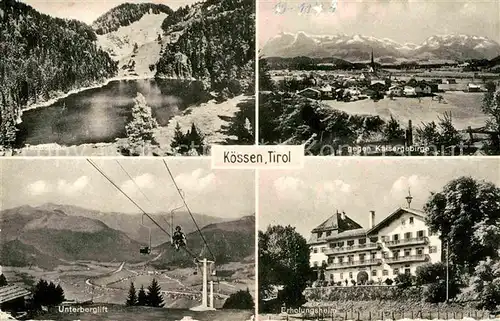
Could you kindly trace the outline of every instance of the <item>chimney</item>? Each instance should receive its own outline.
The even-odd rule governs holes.
[[[370,211],[369,223],[369,227],[370,229],[374,227],[375,221],[375,211],[371,210],[373,211]]]

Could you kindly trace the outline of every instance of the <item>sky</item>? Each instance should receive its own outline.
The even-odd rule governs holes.
[[[138,209],[89,163],[84,159],[2,159],[0,163],[1,182],[0,187],[0,205],[4,209],[25,205],[37,206],[48,202],[65,205],[72,205],[107,212],[139,213]],[[237,218],[255,213],[255,175],[253,171],[245,170],[211,170],[211,159],[191,158],[166,160],[177,183],[184,194],[191,212],[225,218]],[[124,191],[148,213],[173,210],[183,204],[161,159],[133,159],[127,158],[118,160],[110,159],[96,159],[95,163]],[[132,177],[133,181],[127,176],[126,171]],[[141,189],[147,197],[140,193]],[[121,169],[120,165],[127,171]]]
[[[500,1],[496,0],[452,0],[311,0],[261,0],[259,4],[259,42],[261,47],[268,39],[282,32],[294,33],[301,31],[311,34],[333,34],[344,33],[350,35],[358,34],[380,38],[388,38],[401,43],[414,43],[419,44],[432,35],[448,34],[452,33],[485,36],[500,43]],[[323,10],[319,13],[315,11],[305,12],[300,10],[302,4],[311,4],[315,7],[317,2],[323,5]],[[332,6],[332,1],[336,1],[335,10],[330,10]]]
[[[120,0],[75,0],[71,1],[61,0],[22,0],[21,2],[28,4],[40,12],[53,16],[62,18],[75,19],[79,20],[88,24],[92,24],[97,18],[109,10],[125,2],[134,3],[153,3],[164,4],[175,10],[181,6],[190,5],[201,0],[130,0],[126,1]]]
[[[462,176],[471,176],[477,179],[483,179],[500,186],[500,160],[492,158],[446,159],[371,158],[367,159],[330,159],[306,158],[304,169],[291,171],[261,171],[259,175],[259,230],[264,230],[270,225],[291,225],[307,239],[310,235],[310,231],[338,211],[342,212],[366,228],[369,223],[369,211],[374,210],[376,214],[375,224],[379,222],[400,207],[407,207],[406,197],[409,187],[413,199],[410,207],[421,211],[431,192],[439,192],[449,181]]]

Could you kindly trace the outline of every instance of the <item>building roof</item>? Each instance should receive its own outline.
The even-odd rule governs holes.
[[[307,91],[313,91],[319,94],[320,92],[319,90],[312,88],[308,87],[310,88],[306,88],[298,92],[299,94]]]
[[[358,229],[353,229],[344,231],[340,233],[326,238],[327,240],[340,239],[350,237],[366,236],[367,232],[367,230],[362,228],[356,228]]]
[[[308,242],[309,244],[320,243],[324,242],[326,240],[340,238],[349,236],[353,236],[357,233],[361,233],[360,230],[363,230],[362,234],[365,233],[361,226],[356,222],[343,213],[340,213],[338,212],[330,217],[325,221],[312,230],[312,234]],[[322,232],[326,232],[328,231],[338,231],[335,234],[324,239],[318,239],[317,233]],[[350,233],[354,233],[353,235]]]
[[[402,208],[400,207],[393,212],[372,228],[367,231],[367,234],[372,234],[377,232],[382,228],[388,225],[394,220],[398,218],[403,214],[406,213],[410,213],[421,218],[425,218],[425,213],[422,211],[410,208]]]
[[[30,292],[23,288],[19,287],[15,285],[9,285],[1,287],[0,288],[0,304],[6,302],[10,301],[30,295]]]

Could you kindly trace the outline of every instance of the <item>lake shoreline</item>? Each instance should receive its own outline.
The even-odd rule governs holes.
[[[56,95],[56,97],[51,98],[47,100],[40,102],[31,104],[26,107],[21,109],[20,114],[20,119],[24,112],[41,108],[48,107],[54,104],[63,99],[67,98],[72,95],[80,93],[88,90],[101,88],[105,86],[114,81],[142,80],[162,79],[169,80],[179,80],[198,81],[194,78],[189,79],[187,78],[163,77],[152,77],[130,76],[125,77],[115,77],[109,78],[103,81],[97,82],[95,84],[91,85],[70,90],[70,91]]]
[[[240,95],[218,104],[215,100],[191,106],[182,113],[173,117],[166,126],[158,127],[155,131],[155,135],[159,142],[159,146],[152,148],[152,151],[160,152],[161,156],[174,156],[170,146],[176,124],[179,123],[182,131],[186,131],[190,129],[192,122],[198,127],[205,136],[205,143],[210,144],[224,143],[224,141],[234,137],[227,137],[221,131],[223,126],[226,126],[231,122],[222,120],[221,117],[232,117],[241,108],[236,105],[248,99],[254,99],[254,96]],[[103,143],[89,143],[77,145],[66,146],[53,143],[30,145],[8,151],[6,156],[19,156],[23,157],[28,156],[68,156],[72,157],[91,156],[124,156],[119,152],[119,148],[126,143],[126,138],[117,138],[115,142]],[[154,156],[152,155],[140,155],[143,156]]]

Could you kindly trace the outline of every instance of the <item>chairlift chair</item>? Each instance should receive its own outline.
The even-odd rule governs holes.
[[[148,229],[149,239],[149,244],[148,246],[144,246],[140,248],[140,254],[149,255],[151,252],[151,228],[145,225],[144,224],[144,218],[145,214],[144,213],[141,219],[141,226],[142,226]]]

